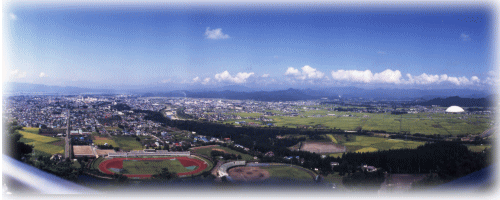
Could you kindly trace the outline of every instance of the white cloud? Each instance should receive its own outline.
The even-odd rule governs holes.
[[[205,85],[209,83],[210,79],[211,78],[205,78],[203,82],[201,83]]]
[[[418,76],[412,76],[409,74],[407,74],[408,80],[405,82],[408,84],[416,84],[420,85],[437,84],[447,82],[457,85],[471,85],[475,83],[479,83],[480,79],[476,76],[472,76],[470,80],[464,76],[460,77],[453,77],[446,75],[448,74],[436,75],[429,75],[425,73],[422,74]]]
[[[361,71],[355,70],[339,70],[331,72],[333,80],[342,81],[364,83],[381,83],[404,84],[410,84],[423,85],[445,83],[447,82],[458,86],[461,85],[472,85],[478,83],[480,83],[480,79],[476,76],[472,76],[470,79],[464,76],[460,77],[453,77],[446,75],[448,74],[435,75],[423,73],[421,75],[415,76],[410,74],[406,74],[407,79],[403,79],[400,70],[394,70],[387,69],[381,72],[373,74],[370,70]]]
[[[306,78],[315,79],[319,79],[323,78],[324,75],[325,74],[307,65],[303,67],[302,66],[303,75],[305,75],[308,77]]]
[[[43,72],[42,72],[39,74],[39,77],[43,78],[41,77],[47,77],[47,75]]]
[[[210,27],[207,27],[205,33],[206,38],[209,39],[215,39],[213,40],[221,39],[225,39],[229,38],[229,35],[223,33],[221,28],[210,30]]]
[[[462,40],[463,41],[469,41],[470,39],[469,35],[467,35],[463,33],[460,35],[460,37]]]
[[[10,13],[9,15],[12,20],[16,20],[17,18],[17,17],[14,13]]]
[[[333,79],[336,80],[354,82],[362,82],[367,83],[371,82],[373,78],[373,73],[369,70],[362,71],[354,70],[339,70],[335,71],[332,71],[331,74]]]
[[[23,71],[25,72],[20,72],[20,71],[16,69],[17,70],[12,70],[10,73],[10,77],[8,78],[12,79],[16,79],[25,78],[27,76],[27,72]]]
[[[264,75],[260,76],[264,78],[269,77],[269,74],[263,74]]]
[[[289,67],[285,73],[285,75],[300,75],[300,74],[299,70],[292,67]]]
[[[193,82],[198,82],[200,79],[198,76],[194,78],[193,77]]]
[[[299,70],[292,67],[289,67],[285,73],[285,75],[292,76],[293,76],[297,79],[303,80],[310,79],[320,79],[324,77],[324,73],[318,70],[307,65],[301,68],[302,71],[299,71]]]
[[[18,74],[19,70],[16,69],[16,70],[11,71],[10,75],[11,73],[11,76],[16,76],[14,75]]]
[[[231,82],[236,83],[245,83],[248,78],[254,74],[253,72],[249,73],[245,72],[242,73],[242,72],[237,73],[235,77],[231,76],[229,72],[227,70],[223,72],[215,75],[215,79],[220,82],[223,81]]]

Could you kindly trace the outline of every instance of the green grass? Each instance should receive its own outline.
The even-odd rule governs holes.
[[[135,137],[125,136],[115,136],[114,135],[113,140],[120,148],[121,149],[125,151],[136,150],[143,150],[144,148],[140,142],[138,141],[136,141]]]
[[[18,130],[17,132],[22,135],[23,135],[23,138],[30,139],[39,142],[48,143],[52,142],[59,141],[59,138],[49,137],[32,133],[26,131]]]
[[[327,156],[337,158],[338,157],[342,158],[343,153],[332,153],[334,154],[330,154]]]
[[[331,142],[335,143],[339,143],[338,142],[332,134],[326,134],[326,137],[331,140]]]
[[[480,152],[486,149],[491,148],[491,145],[467,145],[468,149],[471,151],[476,152]]]
[[[363,148],[356,151],[354,152],[359,153],[373,152],[377,152],[378,150],[378,149],[371,147],[365,147],[367,148]]]
[[[32,133],[25,131],[18,130],[17,132],[24,136],[19,140],[22,142],[34,146],[35,153],[37,153],[49,156],[57,153],[64,154],[64,143],[61,145],[57,145],[49,144],[55,142],[62,140],[60,138],[56,138],[44,136]],[[27,131],[36,131],[33,129],[31,129]]]
[[[91,170],[97,170],[101,171],[99,169],[99,165],[104,159],[104,157],[100,157],[96,159],[92,162],[92,163],[90,167]]]
[[[37,134],[39,133],[39,128],[27,127],[23,127],[23,128],[22,130],[26,132]]]
[[[104,145],[106,142],[108,145],[112,145],[114,147],[118,147],[119,145],[117,143],[116,144],[114,140],[93,140],[94,145]]]
[[[402,140],[396,139],[391,139],[374,137],[362,136],[355,136],[350,139],[354,141],[347,141],[342,143],[345,145],[349,152],[368,152],[380,150],[400,149],[405,148],[414,149],[420,146],[425,144],[425,142],[411,141]]]
[[[333,111],[328,111],[336,116],[314,117],[293,117],[275,116],[271,117],[274,121],[275,126],[284,126],[293,128],[299,125],[322,125],[328,128],[339,128],[345,130],[353,130],[360,126],[364,130],[383,130],[389,132],[409,131],[411,133],[451,135],[466,134],[470,133],[472,134],[481,133],[490,127],[489,123],[493,120],[481,115],[468,115],[466,119],[457,119],[464,115],[450,114],[420,113],[414,114],[392,115],[388,113],[357,113]],[[318,114],[327,114],[327,111],[318,110],[301,112],[306,116]],[[351,115],[354,117],[342,117],[342,115]]]
[[[210,147],[193,150],[191,151],[202,155],[205,155],[209,157],[211,157],[211,154],[210,154],[213,149],[221,149],[228,153],[237,155],[241,155],[242,156],[242,160],[244,160],[248,161],[253,160],[253,157],[251,155],[238,152],[233,150],[226,147],[218,146],[220,147]]]
[[[177,160],[144,160],[140,161],[136,160],[124,160],[123,163],[123,168],[127,171],[123,174],[156,174],[160,172],[162,168],[166,168],[171,172],[176,173],[180,173],[192,171],[187,169]]]
[[[292,180],[313,181],[314,177],[307,173],[302,170],[293,167],[285,166],[270,166],[268,167],[261,167],[261,168],[266,170],[270,173],[270,177],[273,178],[285,179]]]

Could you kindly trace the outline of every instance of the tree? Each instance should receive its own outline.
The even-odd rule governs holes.
[[[32,153],[34,147],[31,145],[29,145],[19,141],[21,139],[22,135],[15,133],[17,134],[13,134],[9,135],[7,140],[8,142],[7,154],[8,155],[15,159],[19,160],[26,155],[30,153]]]

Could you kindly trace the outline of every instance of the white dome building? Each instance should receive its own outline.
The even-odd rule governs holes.
[[[458,106],[451,106],[445,110],[447,111],[445,112],[450,113],[459,113],[464,112],[464,109]]]

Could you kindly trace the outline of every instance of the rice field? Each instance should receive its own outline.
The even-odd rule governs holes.
[[[348,141],[341,143],[346,147],[349,152],[371,152],[380,150],[381,151],[385,150],[398,149],[406,148],[413,149],[417,148],[417,147],[425,144],[425,142],[411,141],[402,140],[396,139],[391,139],[374,137],[362,136],[355,136],[350,139],[353,141]]]
[[[293,128],[300,125],[322,125],[328,128],[339,128],[345,130],[355,130],[358,126],[365,130],[381,130],[389,132],[393,132],[408,131],[412,134],[416,133],[427,134],[455,135],[464,134],[476,134],[481,133],[489,128],[489,124],[492,120],[485,116],[481,115],[442,114],[432,113],[402,114],[404,115],[392,115],[388,113],[356,113],[348,112],[328,111],[328,113],[335,114],[335,116],[326,116],[327,112],[319,110],[309,111],[302,112],[303,116],[294,117],[282,116],[272,116],[273,122],[276,126],[284,126]],[[324,115],[320,117],[308,117],[317,114]],[[459,117],[467,117],[461,119]]]
[[[56,138],[44,136],[32,133],[34,132],[38,133],[38,129],[32,128],[27,129],[25,128],[27,130],[18,130],[17,132],[23,136],[20,140],[20,141],[30,145],[34,146],[35,153],[37,152],[41,152],[45,155],[50,155],[58,153],[63,154],[64,152],[64,143],[61,145],[54,145],[53,143],[61,141],[61,139],[60,138]]]

